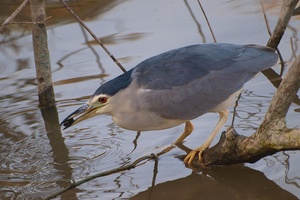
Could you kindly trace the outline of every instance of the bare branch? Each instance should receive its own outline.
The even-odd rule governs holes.
[[[272,34],[268,19],[266,13],[263,2],[261,1],[263,0],[260,0],[260,2],[262,9],[265,22],[267,30],[269,35],[271,36]],[[285,65],[283,64],[285,63],[283,59],[282,55],[278,47],[276,47],[277,52],[279,57],[281,66],[280,77],[283,75]]]
[[[60,1],[64,6],[70,13],[80,24],[82,26],[86,29],[95,40],[104,50],[118,66],[123,72],[126,72],[126,70],[119,62],[114,56],[105,46],[95,34],[89,29],[79,17],[64,1],[65,0],[60,0]]]
[[[110,175],[116,173],[134,168],[140,165],[141,162],[146,160],[155,159],[157,158],[156,155],[152,154],[150,155],[139,158],[132,163],[129,164],[121,167],[106,171],[89,176],[88,176],[83,179],[79,181],[74,181],[66,188],[62,190],[56,192],[50,196],[46,197],[45,200],[48,200],[56,197],[67,191],[76,187],[84,183],[94,179],[97,178]]]
[[[269,35],[271,35],[272,34],[268,19],[267,20],[267,16],[265,10],[264,5],[262,1],[263,0],[260,0],[260,2],[262,9],[264,18],[266,25],[267,30]]]
[[[3,27],[10,23],[18,14],[24,7],[28,4],[29,0],[24,0],[22,4],[6,19],[2,24],[0,28],[0,32],[2,31]]]
[[[22,22],[10,22],[5,25],[19,24],[34,24],[32,25],[37,24],[42,24],[46,22],[47,20],[51,18],[51,16],[48,16],[47,18],[40,22],[33,22],[35,21],[27,22],[28,21]],[[0,29],[2,26],[1,24]]]
[[[278,49],[278,45],[286,29],[294,11],[297,4],[299,0],[285,0],[283,4],[283,6],[281,10],[280,15],[275,28],[267,44],[270,47],[279,50]],[[262,72],[271,82],[276,88],[278,88],[282,80],[281,76],[277,74],[272,68],[262,71]],[[295,96],[293,102],[299,105],[300,105],[300,101],[299,97]],[[284,64],[282,58],[280,58],[282,64]],[[278,51],[280,56],[280,52]]]
[[[292,65],[288,72],[286,76],[281,83],[272,100],[271,104],[263,122],[260,129],[264,128],[265,129],[267,128],[271,128],[278,125],[279,121],[284,121],[287,112],[292,102],[295,98],[300,86],[300,57],[299,55]],[[283,127],[279,127],[277,128],[281,128]],[[268,126],[266,125],[269,124]]]
[[[267,136],[254,135],[250,137],[240,136],[242,135],[237,134],[235,130],[232,128],[227,131],[228,132],[223,132],[219,142],[213,147],[204,151],[203,158],[203,163],[201,163],[196,159],[193,160],[193,166],[212,165],[221,165],[243,163],[247,162],[249,163],[253,163],[266,156],[271,155],[279,151],[286,150],[300,150],[300,129],[286,129],[278,131],[269,131]],[[276,132],[280,134],[271,135]]]
[[[202,43],[206,43],[206,39],[201,27],[201,25],[198,21],[193,13],[193,12],[188,2],[188,0],[184,0],[184,2],[190,14],[198,29],[198,31],[202,39]]]
[[[211,27],[210,23],[206,14],[204,8],[203,8],[201,3],[200,0],[198,0],[198,3],[204,16],[207,23],[210,31],[212,35],[214,42],[215,43],[217,43],[217,41],[215,37],[214,33]]]
[[[280,41],[292,16],[296,6],[299,0],[284,0],[284,1],[279,17],[278,21],[274,30],[267,44],[269,47],[276,49],[279,44]]]

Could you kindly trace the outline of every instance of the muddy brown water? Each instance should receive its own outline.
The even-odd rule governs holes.
[[[68,186],[70,180],[80,180],[87,176],[119,167],[129,163],[142,156],[157,153],[170,145],[182,132],[183,126],[161,131],[144,132],[140,134],[120,128],[114,124],[109,116],[96,117],[63,131],[58,127],[58,123],[71,112],[85,102],[92,93],[103,83],[122,73],[105,53],[56,1],[47,1],[47,14],[52,17],[47,21],[55,95],[57,101],[56,108],[38,109],[37,89],[33,54],[30,31],[30,24],[10,25],[0,35],[0,193],[0,199],[39,199]],[[159,158],[158,162],[148,161],[133,169],[92,180],[61,195],[57,199],[220,199],[300,199],[300,153],[296,151],[280,152],[262,159],[255,163],[233,166],[223,166],[192,170],[187,167],[176,156],[186,153],[181,148],[175,148]],[[197,43],[214,42],[198,5],[197,1],[179,1],[173,0],[163,1],[153,0],[91,1],[72,1],[73,9],[82,17],[94,33],[102,39],[109,49],[128,70],[144,59],[170,49]],[[267,44],[268,36],[259,1],[244,0],[240,1],[214,0],[201,1],[212,26],[218,42]],[[238,107],[234,125],[238,133],[251,136],[262,120],[274,93],[275,89],[262,74],[247,83]],[[189,148],[195,148],[205,140],[219,118],[217,114],[206,114],[193,121],[195,126],[194,134],[188,137],[184,145]],[[281,51],[288,68],[294,60],[293,51],[298,55],[299,17],[294,16],[280,44]],[[272,0],[264,3],[271,28],[275,27],[281,1]],[[10,1],[0,0],[0,14],[2,23],[8,16],[22,1]],[[292,104],[287,118],[289,128],[299,127],[299,106]],[[28,8],[14,21],[30,21]],[[229,119],[223,130],[231,124]],[[280,71],[278,64],[274,69]],[[214,142],[218,140],[219,134]]]

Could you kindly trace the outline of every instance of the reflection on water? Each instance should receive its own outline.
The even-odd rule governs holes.
[[[252,133],[256,128],[260,127],[260,122],[262,121],[264,117],[264,113],[266,113],[267,109],[268,108],[266,104],[267,102],[271,102],[272,97],[267,95],[262,96],[257,94],[252,91],[245,90],[242,94],[237,106],[236,113],[236,117],[239,118],[239,123],[234,126],[244,131],[251,130]]]
[[[103,0],[99,1],[95,0],[80,0],[74,1],[66,0],[67,3],[72,9],[75,12],[83,19],[92,19],[102,13],[112,8],[118,4],[123,3],[124,0],[119,1],[111,0]],[[51,17],[47,21],[47,25],[50,26],[57,24],[63,24],[72,22],[76,21],[74,19],[59,1],[46,1],[46,14]],[[22,0],[16,0],[12,1],[8,0],[1,0],[0,17],[3,21],[14,12],[19,5],[24,1]],[[30,17],[30,9],[28,4],[15,18],[13,22],[30,22],[31,18]],[[14,24],[13,27],[19,27],[22,32],[25,25],[25,30],[30,30],[30,25],[23,23],[19,24]],[[7,26],[8,30],[10,30],[11,26]]]
[[[52,16],[47,22],[49,29],[48,34],[55,93],[57,100],[56,108],[38,109],[38,104],[34,65],[29,24],[7,26],[0,36],[0,181],[0,199],[32,199],[46,196],[69,185],[70,179],[78,180],[90,175],[122,166],[142,156],[157,153],[169,146],[182,133],[182,126],[167,130],[141,133],[124,130],[116,126],[109,116],[94,118],[65,131],[60,131],[59,118],[63,118],[75,108],[84,103],[100,84],[122,73],[110,59],[73,20],[57,1],[47,1],[47,15]],[[214,167],[193,172],[175,157],[185,153],[184,149],[174,148],[160,156],[157,163],[150,161],[132,170],[96,179],[71,190],[59,198],[64,199],[118,199],[131,197],[135,199],[157,199],[161,197],[183,199],[214,199],[220,196],[238,199],[252,198],[293,199],[300,196],[299,163],[300,154],[296,151],[283,152],[265,158],[253,164],[245,164],[251,168],[240,166]],[[211,37],[196,1],[93,1],[69,1],[70,6],[86,21],[88,25],[104,42],[127,69],[146,58],[172,48],[205,41],[212,42]],[[215,2],[209,1],[202,1],[219,42],[248,43],[265,44],[268,38],[262,18],[259,3],[248,0],[243,2],[219,0]],[[237,108],[237,114],[234,125],[238,132],[244,135],[252,134],[263,118],[275,89],[263,76],[259,76],[247,85]],[[206,115],[194,121],[196,132],[187,138],[186,146],[190,148],[199,146],[199,142],[203,142],[217,121],[217,115]],[[283,55],[290,65],[295,53],[299,54],[297,45],[299,21],[293,20],[282,42]],[[1,0],[0,16],[3,22],[22,1],[9,1]],[[271,26],[276,23],[280,0],[265,3]],[[287,120],[289,127],[299,127],[299,114],[293,111],[300,108],[292,104]],[[29,12],[25,10],[14,21],[30,21]],[[290,36],[293,38],[294,53],[290,48]]]
[[[166,200],[181,199],[197,199],[201,196],[201,199],[292,199],[297,199],[295,196],[283,190],[273,182],[265,178],[264,174],[255,170],[243,166],[237,165],[235,166],[228,166],[224,167],[222,166],[212,167],[195,172],[190,175],[189,176],[171,181],[158,184],[146,190],[131,198],[133,200],[153,200],[162,198]]]

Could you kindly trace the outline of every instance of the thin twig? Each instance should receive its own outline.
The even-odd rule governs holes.
[[[60,1],[64,6],[70,13],[80,24],[80,25],[84,27],[97,42],[111,58],[118,66],[123,72],[126,72],[126,70],[119,62],[114,56],[104,45],[96,35],[89,29],[79,17],[65,2],[64,0],[60,0]]]
[[[58,70],[59,70],[64,67],[64,64],[62,62],[68,58],[74,55],[79,52],[84,50],[88,48],[86,47],[82,47],[84,48],[78,49],[65,55],[59,59],[56,63],[56,64],[60,66],[57,70],[53,71],[53,73],[57,71]]]
[[[53,16],[48,16],[46,19],[40,22],[11,22],[4,24],[6,25],[1,25],[0,28],[7,25],[20,24],[35,24],[33,25],[38,24],[44,24],[47,20],[51,18]]]
[[[267,44],[267,46],[273,48],[277,50],[281,64],[281,69],[280,76],[283,76],[284,66],[285,63],[280,52],[278,48],[279,43],[284,34],[285,31],[292,16],[296,6],[299,1],[300,0],[285,0],[282,5],[283,5],[281,11],[280,10],[280,15],[275,28],[271,35],[270,34],[270,38]]]
[[[138,130],[135,138],[133,141],[133,144],[134,146],[132,150],[131,149],[131,153],[130,151],[128,155],[132,153],[134,150],[135,152],[136,147],[137,149],[138,144],[138,140],[141,134],[140,130],[139,132]]]
[[[271,36],[272,33],[270,28],[269,21],[268,21],[264,6],[263,2],[261,1],[263,0],[260,0],[260,2],[262,9],[263,14],[266,25],[267,30],[270,36]]]
[[[117,173],[122,171],[129,170],[136,167],[143,161],[152,159],[156,159],[156,155],[153,154],[139,158],[132,163],[121,167],[110,170],[92,175],[85,178],[79,181],[74,181],[66,188],[62,190],[56,192],[50,196],[46,197],[45,200],[48,200],[56,197],[67,191],[80,185],[91,180],[96,178],[105,176]]]
[[[237,114],[237,109],[239,101],[242,95],[242,92],[241,92],[238,97],[235,103],[233,114],[231,125],[231,127],[234,127],[234,124],[235,118]]]
[[[263,0],[260,0],[260,2],[262,9],[263,14],[266,26],[268,33],[271,37],[272,34],[271,29],[269,23],[269,21],[267,17],[263,2],[261,1]],[[285,63],[281,53],[277,45],[276,48],[280,61],[281,67],[280,76],[282,76],[284,71],[285,65],[284,65]]]
[[[200,1],[201,0],[198,0],[198,3],[201,9],[207,23],[210,31],[212,35],[214,42],[215,43],[217,43],[217,41],[215,37],[214,33],[211,27],[210,23],[206,14],[204,10]]]
[[[82,31],[83,36],[85,41],[85,43],[91,51],[95,56],[96,60],[97,65],[98,63],[99,69],[100,69],[102,74],[105,74],[105,70],[102,64],[101,65],[101,61],[100,57],[97,52],[93,47],[88,41],[88,36],[86,32],[82,26],[80,26]],[[102,83],[104,82],[104,79],[101,79]]]
[[[156,184],[156,179],[158,172],[158,159],[155,159],[154,163],[153,176],[152,181],[152,185],[151,183],[152,189]]]
[[[29,0],[24,0],[22,4],[6,19],[1,25],[0,29],[0,33],[2,31],[3,27],[10,23],[19,13],[24,7],[28,4]]]
[[[290,42],[292,53],[292,54],[295,60],[297,57],[296,53],[293,43],[293,39],[291,36],[290,41]]]
[[[188,1],[186,0],[184,0],[184,2],[194,22],[195,22],[198,29],[198,31],[200,35],[202,38],[202,43],[206,43],[206,39],[201,27],[201,25],[198,21],[194,14],[193,13],[193,12],[190,6],[189,5]]]
[[[292,34],[290,37],[290,40],[291,46],[290,46],[293,53],[291,55],[289,59],[287,59],[287,62],[291,62],[296,59],[297,55],[296,56],[296,52],[298,52],[298,45],[299,39],[297,35],[298,35],[298,27],[294,28],[292,24],[290,26],[290,24],[286,27],[289,28]]]

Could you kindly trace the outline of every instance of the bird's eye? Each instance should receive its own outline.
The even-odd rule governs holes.
[[[107,97],[99,97],[98,100],[100,103],[106,103],[107,101]]]

